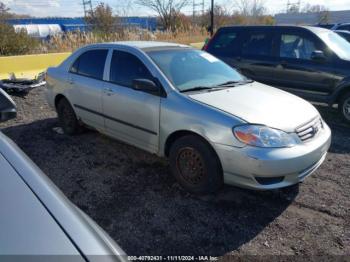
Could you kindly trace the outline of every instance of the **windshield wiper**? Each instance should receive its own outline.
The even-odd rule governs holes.
[[[184,93],[185,92],[198,91],[205,90],[209,90],[214,88],[215,87],[200,86],[196,86],[198,87],[188,88],[190,89],[181,90],[180,92]]]
[[[248,80],[238,81],[228,81],[218,85],[219,86],[228,87],[232,87],[238,84],[245,84],[253,82],[253,80],[247,79]]]

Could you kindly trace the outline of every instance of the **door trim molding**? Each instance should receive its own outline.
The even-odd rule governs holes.
[[[157,132],[141,127],[128,122],[122,121],[124,120],[117,119],[113,117],[109,116],[99,112],[97,112],[88,108],[75,104],[74,103],[74,107],[91,113],[94,114],[101,116],[105,118],[119,123],[136,129],[146,132],[153,135],[157,135]]]

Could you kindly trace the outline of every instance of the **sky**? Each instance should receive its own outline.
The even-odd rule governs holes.
[[[28,14],[32,16],[45,17],[49,16],[72,17],[83,16],[83,9],[82,0],[0,0],[0,2],[4,3],[10,8],[12,12],[20,14]],[[91,0],[94,7],[100,2],[104,2],[109,4],[113,8],[114,12],[120,15],[124,15],[147,16],[154,15],[154,13],[146,8],[132,4],[132,0]],[[301,5],[312,4],[310,5],[318,4],[326,6],[330,10],[350,10],[350,0],[301,0]],[[269,13],[273,14],[285,11],[288,0],[263,0]],[[219,4],[223,5],[230,10],[234,10],[234,0],[214,0]],[[184,8],[184,13],[188,14],[192,14],[192,5]],[[206,10],[209,6],[211,0],[204,0]],[[189,0],[190,2],[195,1],[199,4],[203,0]],[[290,2],[298,2],[298,0],[290,0]],[[198,9],[202,9],[199,6]]]

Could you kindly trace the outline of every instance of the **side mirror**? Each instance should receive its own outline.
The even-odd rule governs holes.
[[[0,122],[3,122],[11,119],[16,118],[17,115],[15,102],[14,102],[6,92],[0,88]]]
[[[134,90],[143,91],[149,93],[154,93],[152,94],[159,93],[160,89],[154,81],[147,79],[134,79],[133,82],[133,88]]]
[[[312,51],[311,58],[312,60],[317,61],[325,61],[326,59],[326,57],[323,51],[317,50],[313,52]]]

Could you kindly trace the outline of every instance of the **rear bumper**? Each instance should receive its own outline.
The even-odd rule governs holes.
[[[215,144],[215,149],[220,158],[224,173],[224,181],[226,184],[235,185],[242,187],[260,190],[264,190],[275,189],[289,186],[300,182],[310,175],[322,164],[325,159],[326,155],[331,143],[331,131],[326,124],[325,127],[316,138],[311,141],[289,148],[276,148],[272,149],[264,148],[259,148],[247,146],[243,148],[239,148],[223,145]]]

